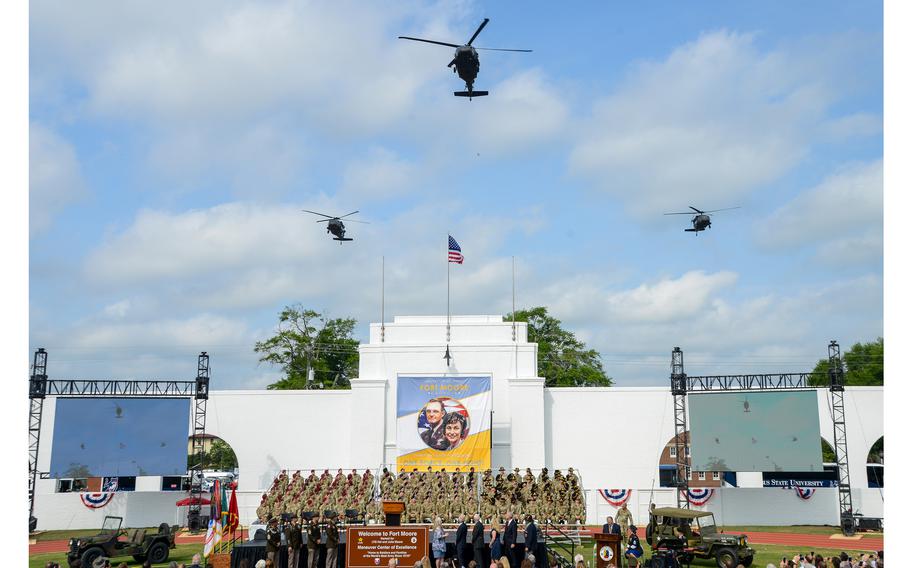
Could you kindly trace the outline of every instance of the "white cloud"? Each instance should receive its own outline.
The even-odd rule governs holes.
[[[644,63],[612,95],[598,102],[570,157],[570,169],[576,174],[592,178],[598,187],[623,199],[632,211],[650,215],[665,209],[693,204],[707,209],[732,206],[752,191],[776,179],[797,165],[808,153],[811,142],[828,126],[826,115],[836,95],[830,85],[833,70],[824,64],[831,54],[814,50],[808,55],[795,49],[763,52],[756,47],[753,36],[722,31],[708,34],[677,49],[663,61]],[[869,122],[858,118],[828,128],[853,131]]]
[[[364,199],[388,199],[407,194],[413,191],[419,186],[421,179],[420,169],[414,164],[407,160],[401,158],[393,151],[380,147],[373,147],[365,158],[351,162],[344,169],[341,193]]]
[[[829,176],[816,186],[804,192],[756,224],[755,231],[759,244],[769,249],[786,249],[813,244],[827,243],[819,253],[823,259],[832,259],[842,254],[846,259],[855,260],[865,255],[868,260],[881,260],[883,216],[883,169],[881,160],[869,163],[849,165]]]
[[[31,122],[29,132],[29,207],[30,234],[34,235],[47,230],[52,224],[54,217],[69,205],[86,197],[87,193],[78,158],[72,145],[52,130],[40,124]]]
[[[395,38],[411,17],[417,19],[416,28],[449,37],[450,24],[464,8],[430,10],[411,5],[375,5],[352,2],[222,2],[135,4],[113,7],[101,2],[69,7],[39,2],[33,7],[32,22],[43,49],[36,54],[37,76],[59,71],[55,57],[71,62],[69,72],[88,87],[88,108],[102,115],[137,117],[157,125],[249,120],[275,114],[276,107],[291,122],[304,116],[332,132],[369,132],[398,120],[409,109],[415,93],[439,63],[432,50],[414,50]]]

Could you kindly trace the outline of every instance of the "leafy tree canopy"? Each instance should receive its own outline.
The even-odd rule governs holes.
[[[337,389],[350,388],[350,380],[357,372],[359,359],[358,342],[352,336],[356,320],[351,318],[328,319],[322,314],[298,305],[285,307],[280,314],[277,332],[273,337],[256,343],[253,351],[260,354],[260,361],[280,367],[286,376],[266,388],[275,390],[318,388]],[[313,370],[313,381],[308,381],[308,369]]]
[[[865,343],[856,343],[842,356],[845,369],[845,385],[850,386],[883,386],[884,380],[884,354],[883,338],[879,337],[876,341]],[[810,379],[810,384],[818,386],[826,386],[830,383],[828,377],[829,363],[827,359],[820,359],[813,370],[813,375]]]
[[[590,386],[611,386],[613,381],[603,370],[600,354],[596,350],[590,349],[571,332],[562,328],[561,322],[548,314],[546,307],[536,307],[529,309],[515,311],[515,321],[528,322],[528,341],[538,343],[538,373],[545,378],[547,387]],[[511,322],[512,313],[505,316]]]
[[[232,448],[225,442],[219,439],[214,439],[208,451],[205,455],[205,468],[220,471],[231,471],[239,465],[235,454]],[[200,459],[199,454],[193,454],[188,457],[188,470],[199,464]]]

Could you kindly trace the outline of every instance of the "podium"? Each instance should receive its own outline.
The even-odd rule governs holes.
[[[596,546],[595,545],[596,568],[620,568],[623,566],[621,549],[622,541],[621,536],[616,534],[596,533],[594,535]]]
[[[405,508],[404,502],[400,501],[383,501],[382,504],[383,513],[385,514],[386,520],[385,524],[388,526],[401,526],[401,514],[404,512]]]

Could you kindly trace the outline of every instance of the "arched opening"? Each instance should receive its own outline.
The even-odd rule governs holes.
[[[821,440],[822,462],[826,465],[836,465],[836,455],[834,449],[822,436]]]
[[[884,437],[882,436],[872,446],[867,456],[866,464],[868,487],[873,488],[884,488],[884,465],[883,461],[884,451]]]
[[[722,486],[724,482],[735,485],[735,472],[709,471],[691,471],[691,458],[689,440],[689,431],[682,433],[687,475],[689,485],[693,487],[715,487]],[[677,487],[677,453],[676,436],[673,436],[665,445],[661,452],[658,463],[660,487]]]
[[[198,467],[203,457],[199,454],[204,454],[204,460],[202,474],[202,478],[193,482],[201,481],[205,492],[215,479],[220,479],[224,481],[239,481],[239,464],[235,453],[230,444],[218,437],[210,434],[201,435],[203,451],[194,453],[194,436],[189,436],[187,463],[188,470]]]

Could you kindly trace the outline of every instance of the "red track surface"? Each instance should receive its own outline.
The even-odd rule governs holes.
[[[863,535],[860,539],[851,539],[832,537],[828,535],[817,534],[764,532],[746,532],[749,542],[755,544],[763,544],[778,545],[810,549],[863,550],[884,550],[883,537]],[[68,540],[57,540],[29,544],[29,554],[53,553],[66,552],[68,548]],[[203,543],[204,535],[179,534],[176,539],[177,544]],[[590,529],[581,533],[587,536],[597,532]],[[638,528],[639,537],[644,538],[644,529]]]

